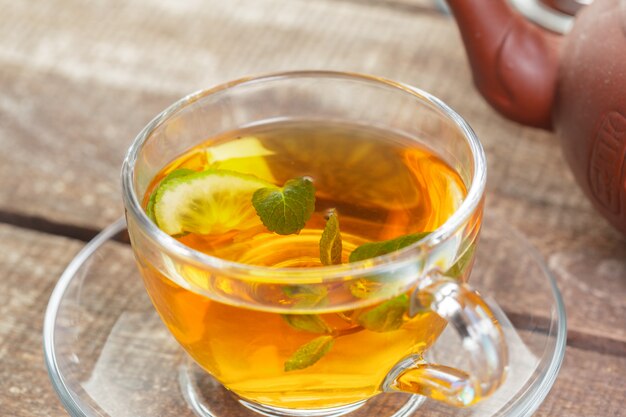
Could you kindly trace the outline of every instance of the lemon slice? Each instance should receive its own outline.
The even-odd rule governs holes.
[[[157,190],[154,205],[154,213],[157,225],[165,232],[171,235],[179,235],[185,233],[208,234],[220,234],[235,230],[244,230],[262,224],[251,202],[252,196],[256,190],[274,185],[251,175],[225,170],[209,170],[172,179],[166,182]]]

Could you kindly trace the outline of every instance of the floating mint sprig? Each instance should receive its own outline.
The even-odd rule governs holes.
[[[355,262],[381,256],[396,251],[412,244],[420,240],[431,233],[429,232],[418,233],[410,234],[389,240],[378,242],[374,242],[366,243],[356,248],[349,256],[349,262]]]
[[[311,216],[314,211],[315,205],[315,189],[311,180],[307,178],[300,178],[288,180],[283,187],[267,187],[259,189],[253,194],[252,203],[258,215],[265,226],[271,231],[281,235],[285,235],[297,233],[304,227],[306,222]]]
[[[334,337],[329,335],[323,335],[325,336],[320,336],[301,346],[284,364],[284,370],[287,372],[306,368],[314,364],[330,351],[334,343]]]
[[[333,331],[324,320],[319,315],[303,314],[282,314],[281,317],[292,327],[296,329],[313,333],[329,334]]]
[[[405,293],[399,296],[382,303],[376,307],[360,315],[357,320],[360,325],[369,330],[376,332],[386,332],[396,330],[400,328],[404,322],[404,316],[409,306],[409,298]]]
[[[374,296],[384,296],[383,292],[385,288],[384,283],[373,280],[371,279],[361,278],[351,282],[349,289],[351,293],[354,297],[363,299],[368,298]]]
[[[316,338],[302,346],[285,362],[285,371],[301,369],[311,366],[320,360],[332,347],[333,340],[337,337],[365,329],[376,332],[386,332],[399,329],[404,322],[409,305],[409,298],[405,293],[375,307],[357,317],[358,326],[350,329],[345,332],[333,332],[323,319],[316,315],[282,315],[291,327],[304,331],[315,333],[326,333],[326,335]],[[329,216],[320,240],[320,261],[325,265],[340,264],[342,246],[338,215],[333,211]],[[351,262],[367,259],[395,251],[411,244],[423,238],[429,233],[417,233],[382,242],[375,242],[364,244],[355,249],[350,256]],[[357,292],[365,298],[372,289],[368,288],[355,288],[353,294]],[[302,294],[300,289],[291,296]],[[363,285],[367,283],[356,283]]]
[[[332,211],[329,215],[319,243],[320,251],[320,260],[323,265],[332,265],[341,264],[342,252],[342,243],[338,218],[336,212]]]
[[[350,263],[364,260],[387,254],[396,251],[412,244],[427,236],[431,232],[423,232],[406,235],[389,240],[377,242],[372,242],[366,243],[358,247],[350,254],[349,259]],[[364,278],[354,281],[350,285],[350,291],[352,295],[358,298],[366,298],[374,295],[383,296],[382,292],[385,288],[385,284],[373,280]]]
[[[313,307],[325,304],[327,301],[328,292],[326,288],[322,286],[304,285],[289,285],[282,287],[282,290],[290,299],[294,301],[293,305],[300,308]]]

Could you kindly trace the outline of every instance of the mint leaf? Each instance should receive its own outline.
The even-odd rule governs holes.
[[[334,337],[326,335],[318,337],[300,347],[284,364],[284,369],[286,372],[303,369],[313,365],[321,359],[326,354],[330,351],[334,343]]]
[[[313,333],[330,334],[332,330],[326,323],[323,319],[316,315],[304,314],[282,314],[281,317],[292,327],[296,329]]]
[[[409,306],[409,297],[405,294],[382,303],[376,307],[360,315],[357,320],[360,325],[369,330],[376,332],[384,332],[396,330],[401,327],[404,321],[404,315]]]
[[[451,268],[446,271],[444,275],[455,278],[461,277],[466,271],[470,264],[476,249],[476,243],[474,240],[466,250],[464,253]]]
[[[156,219],[154,213],[154,206],[156,198],[157,192],[161,187],[169,181],[175,178],[182,177],[192,174],[196,173],[196,171],[189,169],[184,168],[180,168],[170,172],[167,176],[163,178],[158,186],[154,188],[150,196],[148,203],[146,207],[146,213],[149,218],[156,224]]]
[[[423,232],[402,236],[394,239],[378,242],[374,242],[366,243],[356,248],[349,256],[349,262],[354,262],[368,259],[387,254],[396,251],[412,244],[420,240],[429,234],[431,232]]]
[[[314,210],[315,202],[315,189],[311,180],[306,178],[291,179],[287,181],[282,188],[278,187],[267,187],[259,189],[253,194],[252,203],[258,215],[265,226],[271,231],[281,235],[285,235],[297,233],[304,227],[306,222],[311,216]]]
[[[378,242],[372,242],[364,244],[356,248],[349,256],[349,262],[354,262],[368,259],[387,254],[403,248],[416,242],[427,236],[431,232],[423,232],[403,236],[389,240]],[[352,295],[357,298],[367,298],[375,295],[380,296],[384,295],[386,287],[382,282],[370,279],[360,279],[351,283],[349,288]]]
[[[330,265],[341,264],[342,250],[342,243],[337,214],[333,210],[330,214],[327,221],[319,243],[320,251],[320,260],[323,265]]]
[[[380,282],[375,281],[361,278],[351,283],[349,289],[352,295],[357,298],[367,298],[380,293],[380,291],[384,289],[384,285]]]
[[[291,285],[282,287],[282,291],[290,298],[294,301],[293,305],[297,307],[315,307],[324,304],[327,300],[328,291],[325,286],[302,285]]]

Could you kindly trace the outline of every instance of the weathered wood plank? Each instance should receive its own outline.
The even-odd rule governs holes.
[[[0,61],[3,67],[0,78],[3,94],[0,104],[0,137],[6,147],[1,159],[3,186],[0,191],[0,210],[17,211],[86,227],[102,227],[120,214],[118,173],[123,153],[136,133],[159,110],[188,92],[252,73],[307,68],[319,68],[368,72],[398,78],[411,66],[416,65],[412,81],[424,78],[425,87],[446,64],[444,56],[429,64],[431,57],[443,41],[438,36],[455,30],[443,18],[409,15],[394,9],[374,8],[348,3],[263,0],[213,1],[202,6],[172,2],[113,2],[106,6],[59,0],[39,8],[4,2],[0,28]],[[48,13],[54,13],[55,19],[47,19]]]
[[[4,19],[11,24],[3,25],[5,38],[17,38],[15,43],[0,44],[0,62],[7,64],[3,70],[2,136],[13,148],[3,165],[20,168],[2,200],[2,209],[30,213],[73,224],[102,227],[119,213],[118,169],[122,154],[135,133],[156,111],[186,92],[251,73],[300,68],[342,69],[375,73],[425,88],[446,100],[466,116],[481,136],[490,157],[492,190],[525,198],[539,204],[589,209],[565,169],[552,136],[506,122],[493,113],[473,90],[460,41],[451,20],[435,15],[411,15],[390,10],[373,9],[334,1],[316,2],[241,1],[227,5],[217,2],[210,7],[174,6],[172,2],[160,2],[146,17],[140,1],[131,5],[113,4],[110,9],[82,4],[57,8],[63,11],[62,19],[42,23],[47,9],[38,10],[35,17],[29,7],[7,4]],[[62,177],[50,185],[49,175],[61,171],[54,158],[62,160]],[[280,7],[280,18],[269,18]],[[46,205],[34,204],[34,198],[46,201]],[[18,184],[26,173],[31,180]]]
[[[8,416],[23,417],[41,417],[66,415],[48,379],[43,360],[42,341],[42,330],[44,311],[51,291],[58,277],[69,261],[81,246],[81,242],[39,233],[27,231],[7,225],[0,225],[0,268],[2,275],[0,282],[0,414]]]
[[[543,404],[537,411],[536,416],[570,416],[593,417],[616,417],[623,416],[626,397],[626,389],[623,377],[623,373],[626,368],[626,358],[622,357],[617,358],[598,353],[569,348],[566,352],[565,361],[555,385]]]
[[[421,87],[444,99],[466,117],[482,139],[488,155],[490,175],[487,210],[508,219],[536,244],[557,276],[567,307],[575,344],[595,351],[570,348],[560,380],[537,415],[569,414],[585,416],[618,415],[625,395],[621,377],[625,365],[619,349],[626,340],[626,239],[608,226],[593,210],[573,181],[553,135],[509,123],[493,112],[474,91],[459,37],[451,20],[432,12],[429,0],[365,0],[293,0],[249,0],[181,2],[171,0],[87,2],[60,0],[36,3],[0,0],[0,147],[0,218],[61,233],[68,223],[67,234],[86,237],[120,215],[119,168],[125,149],[139,129],[160,109],[190,91],[249,74],[292,69],[332,69],[373,73]],[[46,380],[40,353],[40,321],[52,282],[80,244],[73,241],[0,225],[0,302],[0,410],[11,416],[64,415]],[[614,349],[604,352],[593,337],[609,338]]]
[[[341,69],[375,73],[425,88],[446,100],[470,121],[483,141],[488,155],[490,172],[488,210],[500,213],[520,228],[537,244],[557,273],[566,298],[572,327],[626,340],[626,285],[622,278],[626,266],[625,241],[595,213],[576,186],[560,154],[559,145],[553,135],[507,122],[491,111],[473,89],[461,44],[452,21],[433,13],[413,14],[391,8],[367,7],[365,3],[261,0],[214,1],[202,5],[166,1],[99,4],[58,0],[34,9],[23,2],[4,1],[0,27],[0,88],[0,140],[5,150],[0,156],[0,212],[39,217],[91,230],[103,227],[121,213],[118,172],[125,149],[142,126],[161,109],[186,92],[251,73],[301,68]],[[590,289],[601,297],[587,297]],[[54,11],[55,19],[46,18]]]
[[[48,380],[43,364],[41,335],[43,314],[49,295],[58,276],[82,243],[69,239],[44,234],[0,224],[0,263],[4,276],[0,283],[0,409],[3,414],[17,417],[66,416]],[[568,347],[564,364],[556,384],[544,403],[537,412],[538,416],[564,415],[592,417],[620,416],[626,394],[626,387],[623,383],[623,371],[626,367],[626,356]],[[102,297],[95,299],[91,307],[94,314],[107,305],[124,305],[132,295],[113,287],[107,289],[107,284],[102,283]],[[92,344],[100,343],[107,339],[107,334],[93,334]],[[429,405],[429,410],[441,410],[441,416],[449,415],[449,409]],[[176,390],[177,377],[173,377],[171,390]],[[123,262],[132,264],[132,258],[126,255]],[[90,328],[97,332],[102,322]],[[121,247],[115,250],[128,252],[127,248]],[[180,406],[180,402],[172,402],[172,407]],[[89,337],[81,337],[84,342]]]
[[[518,225],[544,253],[548,265],[555,275],[564,299],[568,316],[568,327],[573,330],[584,332],[590,336],[606,336],[622,343],[626,343],[626,240],[614,231],[592,212],[574,211],[578,216],[568,215],[558,216],[553,214],[543,222],[533,221],[533,218],[545,216],[549,213],[560,213],[556,207],[549,210],[543,207],[531,204],[520,198],[493,198],[490,211],[498,213],[504,218],[518,218]]]
[[[3,16],[7,24],[0,27],[2,38],[17,40],[0,44],[0,62],[5,63],[0,83],[4,93],[0,108],[2,141],[9,144],[4,160],[2,208],[88,227],[102,227],[117,216],[119,205],[118,169],[124,151],[137,131],[157,111],[186,92],[251,73],[298,68],[327,68],[371,72],[429,89],[459,110],[479,133],[489,154],[492,190],[499,194],[520,197],[534,204],[592,212],[566,170],[553,136],[504,121],[490,110],[473,90],[456,28],[448,19],[434,15],[419,16],[334,2],[239,1],[225,6],[220,2],[207,9],[162,2],[146,17],[141,2],[105,8],[83,4],[54,9],[63,11],[62,18],[45,22],[46,8],[34,10],[7,2]],[[280,5],[280,19],[267,18]],[[195,23],[190,27],[186,23],[192,10]],[[553,221],[569,216],[544,216]]]
[[[335,2],[340,1],[349,2],[367,7],[388,8],[403,11],[409,13],[440,12],[446,9],[444,5],[445,0],[316,0],[319,1],[333,1]]]
[[[626,358],[622,357],[617,358],[609,355],[568,347],[563,365],[555,384],[546,398],[534,414],[535,417],[567,416],[572,417],[618,417],[623,416],[623,404],[626,397],[626,389],[623,383],[623,371],[626,367]],[[448,407],[430,403],[425,407],[429,413],[416,412],[415,417],[425,414],[432,417],[446,417],[452,415]],[[472,416],[472,412],[462,411],[453,415],[466,416]]]

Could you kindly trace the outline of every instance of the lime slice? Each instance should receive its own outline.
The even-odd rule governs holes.
[[[247,174],[251,174],[259,178],[269,181],[274,182],[275,179],[269,166],[268,160],[275,152],[266,149],[258,138],[250,136],[239,138],[236,140],[209,147],[205,151],[206,157],[212,168],[216,169],[233,171]]]
[[[157,225],[165,232],[171,235],[179,235],[185,233],[210,234],[220,234],[234,230],[244,230],[262,224],[251,202],[253,193],[258,189],[274,185],[254,176],[226,170],[210,170],[172,179],[163,184],[157,191],[154,204],[154,213]]]
[[[146,208],[146,213],[150,219],[156,223],[156,220],[154,216],[154,205],[156,197],[157,192],[159,188],[172,179],[179,177],[190,175],[197,172],[189,169],[181,168],[175,170],[171,172],[160,182],[159,186],[154,189],[151,194]]]

